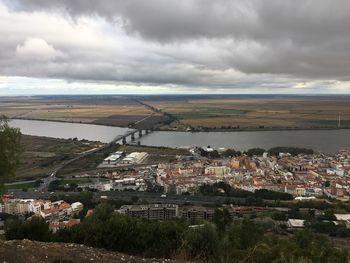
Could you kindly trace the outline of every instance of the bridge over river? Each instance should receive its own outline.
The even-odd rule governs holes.
[[[131,141],[135,141],[135,135],[138,135],[139,139],[140,138],[144,135],[146,135],[152,132],[152,130],[147,130],[149,129],[144,130],[140,129],[136,129],[128,132],[122,135],[120,135],[114,138],[114,140],[112,142],[116,143],[120,141],[122,141],[123,144],[126,144],[128,136],[129,138],[130,136]]]

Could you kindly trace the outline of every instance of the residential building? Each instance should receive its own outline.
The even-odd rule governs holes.
[[[150,205],[125,205],[121,207],[118,211],[120,213],[128,216],[135,217],[140,217],[145,218],[149,220],[167,220],[172,219],[178,217],[179,212],[178,211],[178,205],[168,204],[152,204]]]

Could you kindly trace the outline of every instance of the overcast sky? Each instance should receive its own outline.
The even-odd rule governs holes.
[[[350,0],[273,0],[85,0],[0,0],[0,95],[27,94],[149,93],[344,93],[350,93]]]

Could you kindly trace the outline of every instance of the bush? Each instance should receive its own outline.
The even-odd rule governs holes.
[[[7,240],[18,239],[27,239],[41,241],[50,241],[51,237],[51,233],[48,225],[43,218],[39,217],[34,217],[31,219],[26,221],[22,221],[18,219],[10,219],[6,221],[5,228],[5,235]]]
[[[215,260],[218,256],[219,248],[218,244],[219,240],[217,233],[215,229],[212,225],[206,224],[206,225],[191,229],[186,232],[184,239],[184,247],[189,257],[188,260],[193,261],[199,260],[201,262],[210,260]]]
[[[261,156],[265,151],[265,149],[259,148],[251,148],[253,149],[249,149],[246,153],[247,155],[251,157],[254,156]]]

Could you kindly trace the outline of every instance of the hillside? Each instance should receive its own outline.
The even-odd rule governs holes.
[[[145,263],[156,262],[173,262],[169,260],[145,259],[144,258],[127,255],[120,253],[112,252],[102,249],[93,248],[78,244],[56,243],[48,243],[26,240],[20,240],[4,241],[0,240],[0,262],[13,263],[44,263],[48,262],[53,263],[71,263],[100,262],[107,263],[111,262],[136,263],[141,262]]]

